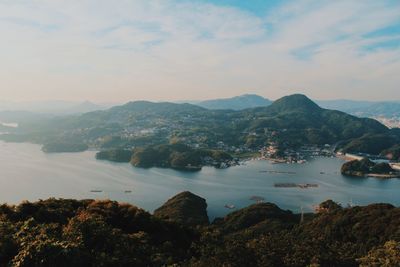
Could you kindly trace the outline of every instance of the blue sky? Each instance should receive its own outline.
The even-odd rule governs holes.
[[[297,1],[181,0],[129,0],[113,1],[109,0],[55,1],[48,0],[14,1],[0,0],[0,76],[0,100],[43,100],[54,99],[106,101],[126,101],[138,99],[165,100],[200,99],[232,96],[247,93],[255,93],[273,99],[292,93],[304,93],[315,99],[332,99],[336,98],[394,100],[400,100],[400,1],[350,0],[326,1],[301,0]]]
[[[219,6],[226,7],[232,7],[240,9],[244,11],[250,12],[256,15],[261,17],[265,16],[268,12],[272,11],[279,6],[283,5],[285,1],[281,0],[202,0],[204,1],[198,0],[198,2],[203,3],[208,3]]]

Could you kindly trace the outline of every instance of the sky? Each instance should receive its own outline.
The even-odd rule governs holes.
[[[314,99],[400,100],[400,1],[352,0],[322,1],[301,0],[297,1],[257,0],[250,1],[236,0],[79,0],[0,0],[0,101],[31,101],[56,99],[71,100],[89,100],[97,102],[124,102],[141,99],[160,101],[207,99],[233,96],[248,93],[254,93],[272,99],[295,93],[303,93]]]

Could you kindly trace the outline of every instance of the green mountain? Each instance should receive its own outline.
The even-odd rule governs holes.
[[[304,95],[300,94],[293,94],[295,95],[285,96],[273,102],[267,109],[268,112],[272,114],[279,114],[288,112],[292,113],[293,112],[318,112],[322,110],[319,106],[310,99]]]
[[[245,116],[254,118],[249,122],[248,129],[259,132],[266,128],[277,129],[281,131],[278,140],[285,142],[304,144],[321,144],[326,143],[333,144],[337,142],[360,137],[366,134],[385,134],[390,130],[376,120],[365,118],[359,118],[339,111],[324,109],[320,107],[315,103],[304,95],[296,94],[297,95],[286,96],[277,100],[271,105],[267,107],[244,111]]]

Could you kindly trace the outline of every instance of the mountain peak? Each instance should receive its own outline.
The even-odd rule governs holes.
[[[273,102],[268,108],[272,111],[276,112],[293,111],[309,111],[311,112],[316,111],[321,109],[318,105],[306,96],[302,94],[292,94],[294,95],[285,96]]]

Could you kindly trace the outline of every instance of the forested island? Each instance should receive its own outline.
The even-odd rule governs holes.
[[[364,177],[369,176],[380,178],[400,178],[400,173],[392,168],[388,163],[383,162],[379,163],[375,163],[367,158],[363,158],[362,160],[354,160],[346,162],[342,165],[341,170],[341,174],[349,176]]]
[[[398,232],[400,223],[400,208],[387,204],[374,204],[363,207],[344,208],[332,201],[327,201],[319,205],[318,212],[301,215],[280,209],[277,205],[270,203],[259,203],[233,212],[210,223],[206,209],[207,205],[206,200],[189,192],[182,192],[169,200],[152,214],[132,205],[108,200],[47,199],[36,202],[24,202],[18,205],[0,205],[0,266],[188,266],[292,266],[400,266],[400,237]]]
[[[201,149],[195,149],[183,144],[170,144],[168,145],[156,145],[136,148],[132,150],[120,149],[114,149],[101,151],[96,154],[96,159],[108,160],[116,162],[128,162],[137,167],[148,168],[153,167],[170,168],[179,170],[194,171],[198,171],[204,166],[212,166],[218,168],[225,168],[239,163],[229,154],[225,152],[217,150]]]

